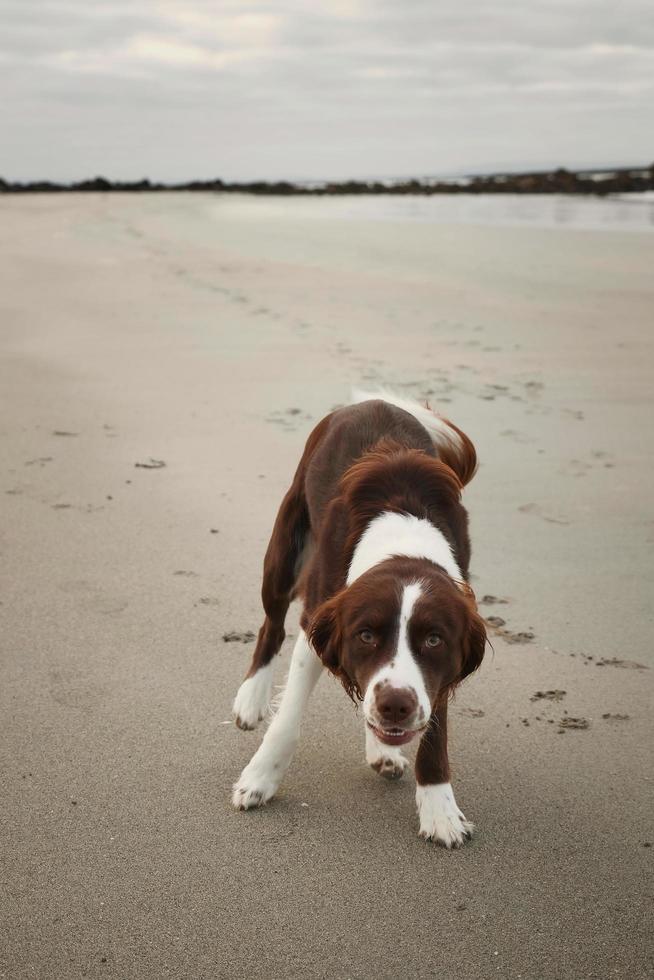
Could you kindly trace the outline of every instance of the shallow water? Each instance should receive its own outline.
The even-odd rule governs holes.
[[[223,217],[238,211],[240,218],[257,217],[346,221],[403,221],[424,223],[517,226],[646,232],[654,231],[654,195],[647,193],[614,196],[603,198],[562,195],[467,194],[437,195],[430,197],[408,195],[304,197],[223,197],[218,210]]]

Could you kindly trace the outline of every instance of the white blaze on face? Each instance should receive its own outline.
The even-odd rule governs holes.
[[[378,685],[390,686],[399,689],[411,689],[416,693],[418,707],[414,725],[418,728],[427,723],[431,714],[431,703],[426,689],[422,672],[416,661],[410,646],[408,625],[414,608],[423,591],[420,582],[404,586],[399,615],[397,649],[392,659],[373,675],[368,685],[364,699],[364,718],[373,725],[379,724],[375,709],[375,690]]]

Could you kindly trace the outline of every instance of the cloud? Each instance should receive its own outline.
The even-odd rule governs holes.
[[[581,164],[648,161],[653,155],[650,106],[654,90],[654,21],[649,0],[626,0],[620,7],[600,0],[516,0],[462,5],[454,0],[342,0],[308,5],[305,0],[139,0],[5,0],[0,46],[0,78],[4,95],[4,175],[18,179],[45,175],[65,179],[103,171],[113,177],[149,176],[167,179],[223,175],[229,177],[310,177],[467,171],[498,165]]]

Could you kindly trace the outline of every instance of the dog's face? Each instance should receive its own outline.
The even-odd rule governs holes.
[[[476,611],[473,599],[436,566],[409,559],[393,558],[379,564],[362,575],[340,593],[317,609],[308,626],[309,638],[326,667],[339,677],[348,693],[363,700],[365,720],[380,740],[391,745],[404,744],[427,725],[440,696],[479,666],[483,656],[486,639],[484,624]]]

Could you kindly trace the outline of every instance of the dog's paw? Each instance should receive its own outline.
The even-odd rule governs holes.
[[[272,687],[272,669],[269,665],[258,670],[256,674],[245,679],[239,689],[233,704],[232,713],[236,725],[243,730],[253,730],[257,725],[268,713]]]
[[[378,774],[387,779],[392,780],[400,779],[404,774],[408,766],[408,762],[402,754],[398,752],[391,756],[380,756],[369,762],[369,764]]]
[[[254,758],[243,771],[240,777],[233,787],[232,804],[237,810],[244,810],[265,805],[275,795],[280,781],[273,777],[271,772],[264,767],[256,764]]]
[[[459,847],[472,836],[474,825],[466,819],[456,803],[450,783],[432,785],[417,786],[416,795],[420,825],[419,836],[428,840],[432,840],[449,849]]]
[[[366,761],[378,774],[389,780],[396,780],[402,777],[408,766],[408,762],[398,747],[390,746],[380,741],[368,727],[366,727]]]

